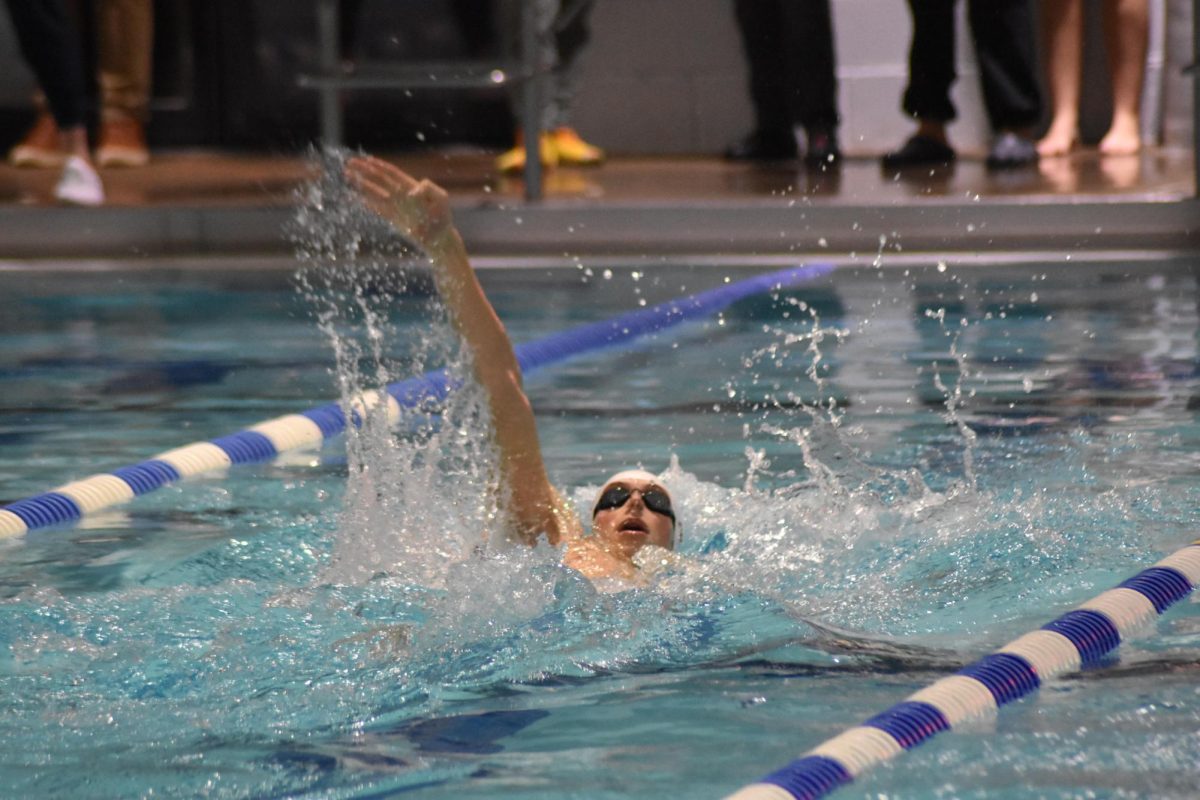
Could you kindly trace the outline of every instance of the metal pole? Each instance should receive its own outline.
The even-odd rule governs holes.
[[[1194,197],[1200,198],[1200,0],[1193,0],[1192,7],[1193,57],[1189,73],[1192,81],[1193,91],[1193,129],[1192,133],[1193,155]]]
[[[539,201],[542,197],[542,166],[540,160],[541,114],[541,94],[543,69],[548,65],[541,64],[541,57],[538,4],[534,2],[521,2],[520,50],[523,75],[522,114],[526,159],[524,173],[525,196],[528,201]]]
[[[318,42],[321,77],[327,79],[318,86],[320,131],[324,147],[340,147],[343,142],[341,99],[340,89],[330,80],[338,75],[340,59],[339,47],[340,35],[339,0],[320,0],[317,7]]]

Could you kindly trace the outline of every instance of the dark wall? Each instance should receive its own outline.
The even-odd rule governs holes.
[[[752,124],[743,57],[731,0],[604,0],[595,4],[575,122],[586,137],[616,154],[717,153]],[[215,146],[287,151],[306,146],[317,137],[317,104],[314,92],[297,88],[296,75],[316,68],[316,0],[155,0],[158,18],[154,115],[149,137],[155,146]],[[876,154],[894,146],[908,126],[898,108],[906,76],[909,14],[902,0],[832,0],[838,54],[843,147],[856,154]],[[503,92],[454,90],[431,93],[359,92],[345,97],[346,141],[381,151],[458,142],[500,147],[509,143],[514,121]],[[341,0],[354,25],[345,44],[347,55],[370,60],[413,61],[495,53],[497,36],[489,12],[495,0]],[[1166,0],[1168,37],[1161,113],[1168,144],[1192,146],[1192,77],[1181,70],[1192,58],[1192,0]],[[31,81],[17,54],[6,14],[0,11],[0,146],[5,150],[29,124]],[[988,136],[969,37],[960,37],[960,78],[955,89],[961,115],[952,132],[963,151],[983,152]],[[1084,136],[1091,141],[1100,136],[1108,122],[1105,69],[1096,17],[1099,0],[1089,0],[1088,95],[1083,117]]]
[[[316,3],[257,0],[213,3],[200,0],[160,0],[159,6],[175,6],[163,19],[162,37],[173,34],[178,46],[155,56],[160,69],[183,74],[194,63],[193,74],[181,83],[189,87],[196,114],[156,112],[152,134],[159,144],[208,144],[290,149],[311,143],[318,134],[316,95],[297,86],[297,75],[316,71],[318,60]],[[512,123],[506,95],[496,90],[415,92],[389,90],[349,92],[344,96],[346,141],[350,145],[402,149],[455,141],[494,145],[511,139]],[[346,60],[394,62],[463,58],[496,51],[494,29],[488,24],[488,0],[363,0],[343,3],[343,50]],[[190,47],[193,57],[180,57]]]
[[[155,0],[154,96],[149,136],[154,146],[228,146],[258,149],[292,149],[305,146],[318,136],[316,93],[296,86],[299,74],[317,70],[316,3],[289,0]],[[506,95],[499,90],[456,90],[432,92],[364,91],[345,94],[346,140],[351,145],[399,149],[461,141],[497,147],[511,140],[513,124]],[[344,0],[344,52],[347,60],[422,61],[493,55],[499,50],[490,16],[491,0]],[[0,114],[4,145],[16,139],[31,116],[26,85],[29,79],[12,48],[0,54],[0,74],[12,76]]]

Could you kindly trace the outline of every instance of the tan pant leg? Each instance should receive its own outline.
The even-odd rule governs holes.
[[[153,11],[152,0],[97,0],[97,43],[102,109],[105,116],[128,116],[141,121],[147,120],[150,94],[153,39]]]

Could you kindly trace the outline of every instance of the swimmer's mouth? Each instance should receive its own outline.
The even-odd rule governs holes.
[[[620,532],[633,532],[648,533],[649,531],[648,526],[640,520],[636,519],[628,519],[623,521],[620,527]]]

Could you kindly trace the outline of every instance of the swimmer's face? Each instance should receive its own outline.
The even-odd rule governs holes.
[[[645,545],[653,545],[669,549],[673,547],[674,519],[665,511],[671,512],[670,497],[661,486],[652,481],[636,479],[611,480],[602,491],[593,516],[593,532],[608,545],[630,558]],[[648,505],[647,494],[651,498]]]

